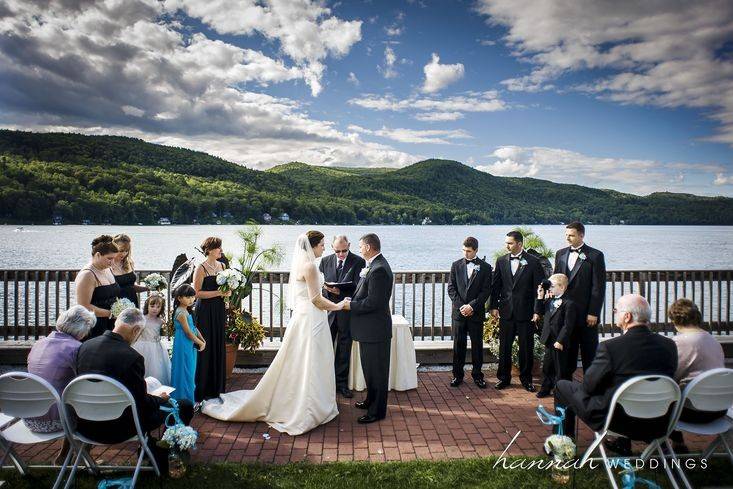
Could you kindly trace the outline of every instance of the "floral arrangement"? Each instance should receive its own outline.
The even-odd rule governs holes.
[[[152,273],[143,278],[142,282],[152,291],[160,292],[168,287],[168,282],[165,277],[158,273]]]
[[[232,269],[226,269],[217,273],[216,278],[216,282],[220,291],[223,292],[236,292],[246,281],[243,275],[238,270]]]
[[[571,460],[576,454],[576,445],[569,436],[555,434],[550,436],[545,440],[544,449],[547,455],[553,456],[554,460],[558,462],[565,462]]]
[[[498,359],[500,351],[499,332],[499,319],[489,314],[488,318],[484,323],[484,342],[487,343],[489,351]],[[538,335],[533,335],[533,355],[535,359],[541,359],[545,351],[545,345],[540,342]],[[512,365],[519,366],[519,345],[517,339],[512,346]]]
[[[243,348],[246,351],[253,353],[260,347],[265,338],[266,334],[263,327],[256,317],[245,311],[235,315],[232,321],[228,322],[225,333],[228,342]]]
[[[198,437],[198,433],[191,427],[180,424],[176,424],[167,428],[164,433],[160,443],[164,448],[168,448],[179,451],[188,451],[194,447]]]
[[[135,304],[127,298],[118,298],[112,305],[110,309],[111,313],[113,317],[118,317],[125,309],[135,308]]]

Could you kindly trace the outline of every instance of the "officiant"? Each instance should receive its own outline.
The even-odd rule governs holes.
[[[332,244],[334,254],[327,256],[322,259],[319,267],[325,278],[324,291],[325,297],[334,302],[339,302],[346,297],[351,297],[354,293],[359,280],[359,274],[365,266],[365,260],[359,256],[350,252],[350,244],[346,236],[340,235],[334,237]],[[350,328],[350,315],[348,311],[338,311],[328,313],[332,339],[336,342],[335,355],[335,367],[336,391],[348,399],[354,396],[348,387],[348,380],[352,340]]]

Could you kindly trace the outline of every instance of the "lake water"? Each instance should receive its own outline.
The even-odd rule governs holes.
[[[100,234],[126,233],[132,237],[134,259],[138,270],[162,269],[169,270],[176,256],[184,252],[190,257],[197,253],[194,249],[206,236],[220,236],[226,252],[241,253],[236,231],[242,226],[218,225],[156,226],[24,226],[21,232],[16,226],[0,226],[0,269],[78,269],[88,261],[92,239]],[[733,267],[733,226],[588,226],[585,242],[604,251],[608,270],[725,269]],[[491,262],[494,251],[502,247],[505,235],[513,226],[264,226],[262,245],[279,244],[286,255],[278,269],[287,271],[295,237],[309,229],[317,229],[326,234],[328,242],[334,234],[345,234],[352,240],[352,250],[358,252],[358,237],[370,231],[380,235],[384,254],[395,270],[448,270],[452,261],[460,257],[461,243],[465,236],[475,236],[480,242],[479,256],[486,256]],[[563,225],[540,225],[532,227],[554,251],[565,246]]]

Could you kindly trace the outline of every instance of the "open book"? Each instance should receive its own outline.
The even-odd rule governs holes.
[[[333,287],[337,287],[342,288],[351,286],[352,287],[354,286],[353,282],[324,282],[326,286]]]
[[[174,387],[168,386],[163,385],[159,380],[151,376],[145,378],[147,386],[147,393],[155,396],[159,396],[164,393],[170,395],[175,389]]]

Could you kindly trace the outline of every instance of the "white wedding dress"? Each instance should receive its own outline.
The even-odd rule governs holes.
[[[292,316],[287,326],[281,346],[271,364],[254,390],[243,390],[222,394],[218,400],[205,401],[201,412],[219,420],[246,422],[265,421],[274,429],[294,436],[304,433],[335,418],[338,414],[336,395],[333,346],[326,312],[317,308],[311,303],[306,282],[297,279],[291,289],[295,296],[292,301],[294,305]],[[323,286],[324,276],[319,272],[320,287]]]

